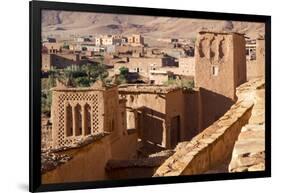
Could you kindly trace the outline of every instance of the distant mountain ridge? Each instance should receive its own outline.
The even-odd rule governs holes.
[[[191,19],[181,18],[160,17],[148,16],[138,16],[114,14],[107,14],[83,12],[77,12],[44,10],[42,14],[42,29],[43,35],[47,36],[49,35],[58,36],[98,34],[124,34],[139,33],[146,36],[157,38],[169,38],[173,37],[178,38],[194,38],[199,30],[209,30],[218,31],[225,30],[243,33],[252,38],[256,38],[260,35],[264,35],[264,24],[260,23],[242,22],[237,22],[214,20]]]

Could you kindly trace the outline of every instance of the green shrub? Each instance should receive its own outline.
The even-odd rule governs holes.
[[[194,87],[194,80],[182,79],[169,79],[169,80],[163,83],[163,84],[168,86],[169,85],[173,85],[186,89],[193,89]]]

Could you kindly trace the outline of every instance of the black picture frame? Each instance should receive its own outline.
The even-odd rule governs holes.
[[[30,19],[29,17],[30,25],[30,67],[30,75],[29,79],[30,89],[30,97],[29,104],[30,108],[29,117],[30,128],[29,133],[30,140],[29,149],[29,192],[46,191],[71,190],[97,188],[119,187],[128,186],[177,183],[222,180],[228,180],[250,178],[271,177],[271,17],[264,15],[254,15],[242,14],[224,13],[193,11],[149,8],[135,7],[116,6],[85,4],[39,1],[29,1]],[[186,176],[161,177],[137,179],[115,180],[88,182],[53,184],[41,185],[41,136],[40,128],[41,100],[41,82],[40,78],[41,62],[41,9],[50,10],[61,10],[86,12],[109,13],[137,15],[158,16],[163,16],[189,18],[227,20],[254,22],[261,22],[265,23],[265,49],[266,67],[265,71],[266,113],[265,117],[266,129],[265,137],[266,143],[265,149],[266,153],[265,164],[265,171],[243,173],[231,173],[209,174]]]

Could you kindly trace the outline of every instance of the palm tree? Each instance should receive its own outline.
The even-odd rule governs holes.
[[[108,73],[105,67],[106,66],[102,64],[94,65],[96,66],[89,64],[87,64],[84,69],[87,75],[88,79],[90,82],[94,82],[98,79],[103,80],[108,76]]]

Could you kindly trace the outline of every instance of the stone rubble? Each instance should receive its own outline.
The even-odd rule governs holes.
[[[74,143],[72,145],[55,148],[46,149],[42,150],[41,155],[41,172],[44,173],[45,173],[54,169],[60,165],[65,163],[74,158],[65,151],[69,150],[83,147],[96,141],[97,141],[107,135],[109,134],[107,133],[99,133],[95,135],[90,135],[85,138],[81,139],[81,140]]]
[[[41,171],[43,174],[54,169],[60,165],[65,163],[72,159],[72,157],[68,155],[62,155],[54,153],[50,151],[48,151],[41,154]]]

